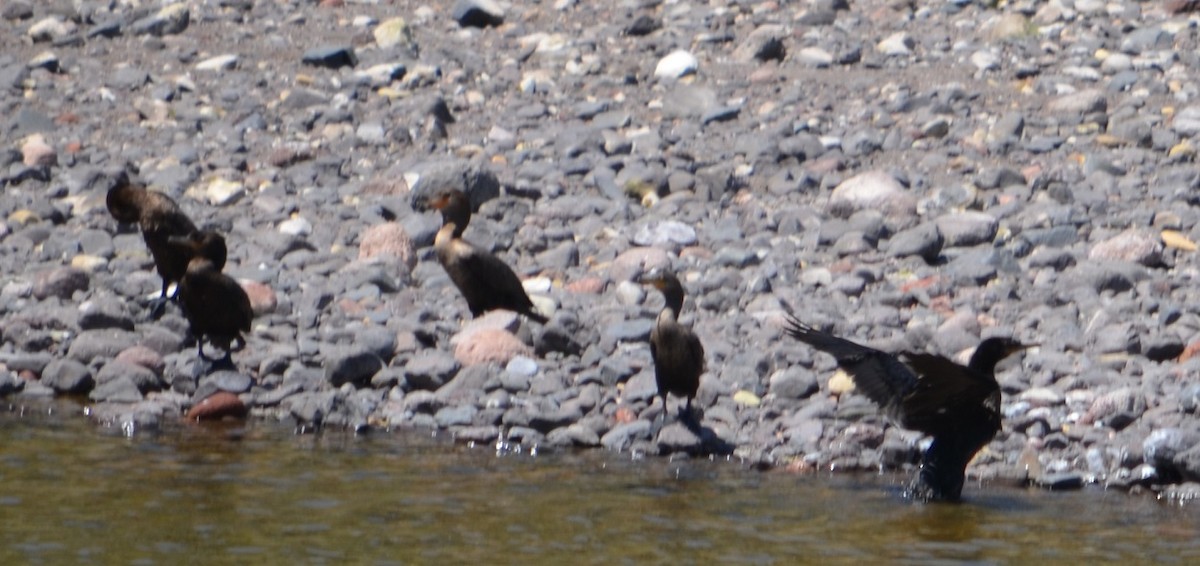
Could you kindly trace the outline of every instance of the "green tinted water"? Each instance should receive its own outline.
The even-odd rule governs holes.
[[[963,505],[914,505],[899,498],[900,476],[807,476],[749,471],[735,462],[640,460],[603,451],[498,455],[492,446],[468,447],[418,433],[292,435],[292,429],[257,421],[240,426],[174,426],[129,437],[91,425],[70,406],[57,405],[56,414],[0,409],[0,564],[354,563],[693,564],[906,563],[1118,562],[1199,563],[1200,512],[1144,497],[1094,490],[1063,494],[968,485]]]

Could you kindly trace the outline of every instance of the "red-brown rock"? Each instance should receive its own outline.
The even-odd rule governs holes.
[[[217,420],[228,417],[233,418],[245,418],[249,410],[237,395],[226,391],[219,391],[199,402],[188,411],[186,418],[191,421]]]
[[[277,297],[272,288],[265,284],[254,281],[242,280],[239,283],[245,292],[250,300],[251,308],[255,316],[260,316],[274,311],[277,306]]]

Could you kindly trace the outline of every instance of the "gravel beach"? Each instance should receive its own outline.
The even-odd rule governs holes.
[[[593,447],[650,455],[731,456],[756,467],[807,470],[912,470],[928,439],[890,425],[827,356],[783,335],[786,315],[884,351],[932,352],[963,361],[982,338],[1007,335],[1038,346],[998,366],[1004,428],[968,467],[968,479],[1072,489],[1091,483],[1188,499],[1200,493],[1200,273],[1200,172],[1195,163],[1200,125],[1200,4],[1190,1],[907,2],[892,0],[592,2],[199,0],[175,3],[131,0],[8,0],[0,8],[0,391],[10,407],[57,395],[76,395],[99,424],[139,432],[178,420],[238,415],[295,422],[298,430],[430,428],[469,442],[543,449]],[[201,365],[178,306],[153,321],[146,306],[162,284],[136,226],[118,224],[105,209],[105,194],[120,171],[174,198],[199,227],[223,233],[230,251],[224,271],[244,286],[256,314],[246,348],[233,354],[236,372]],[[520,277],[546,325],[500,310],[475,319],[432,252],[441,217],[416,204],[447,184],[463,189],[477,208],[464,238],[504,258]],[[658,403],[648,338],[663,297],[636,281],[656,266],[674,268],[688,293],[681,317],[703,341],[707,365],[695,403],[700,427],[686,426]]]

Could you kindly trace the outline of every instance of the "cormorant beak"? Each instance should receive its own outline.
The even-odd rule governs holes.
[[[661,290],[665,287],[666,281],[662,274],[656,270],[641,275],[638,279],[638,283],[645,285],[651,285],[657,289]]]
[[[1014,343],[1007,348],[1005,354],[1009,355],[1029,349],[1038,347],[1041,345],[1036,343],[1028,344]]]
[[[427,207],[440,211],[449,204],[450,197],[446,195],[442,195],[428,198],[425,202]]]

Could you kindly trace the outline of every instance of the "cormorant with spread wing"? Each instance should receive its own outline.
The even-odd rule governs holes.
[[[1029,347],[1009,338],[994,337],[982,340],[965,367],[943,357],[925,353],[904,353],[893,355],[840,338],[806,325],[791,316],[785,331],[791,336],[833,356],[840,367],[853,377],[858,389],[879,406],[887,417],[899,426],[929,435],[934,439],[923,456],[920,472],[910,491],[914,498],[955,500],[960,497],[965,477],[965,468],[976,453],[992,440],[1001,427],[1001,392],[994,375],[995,365],[1009,355]]]

